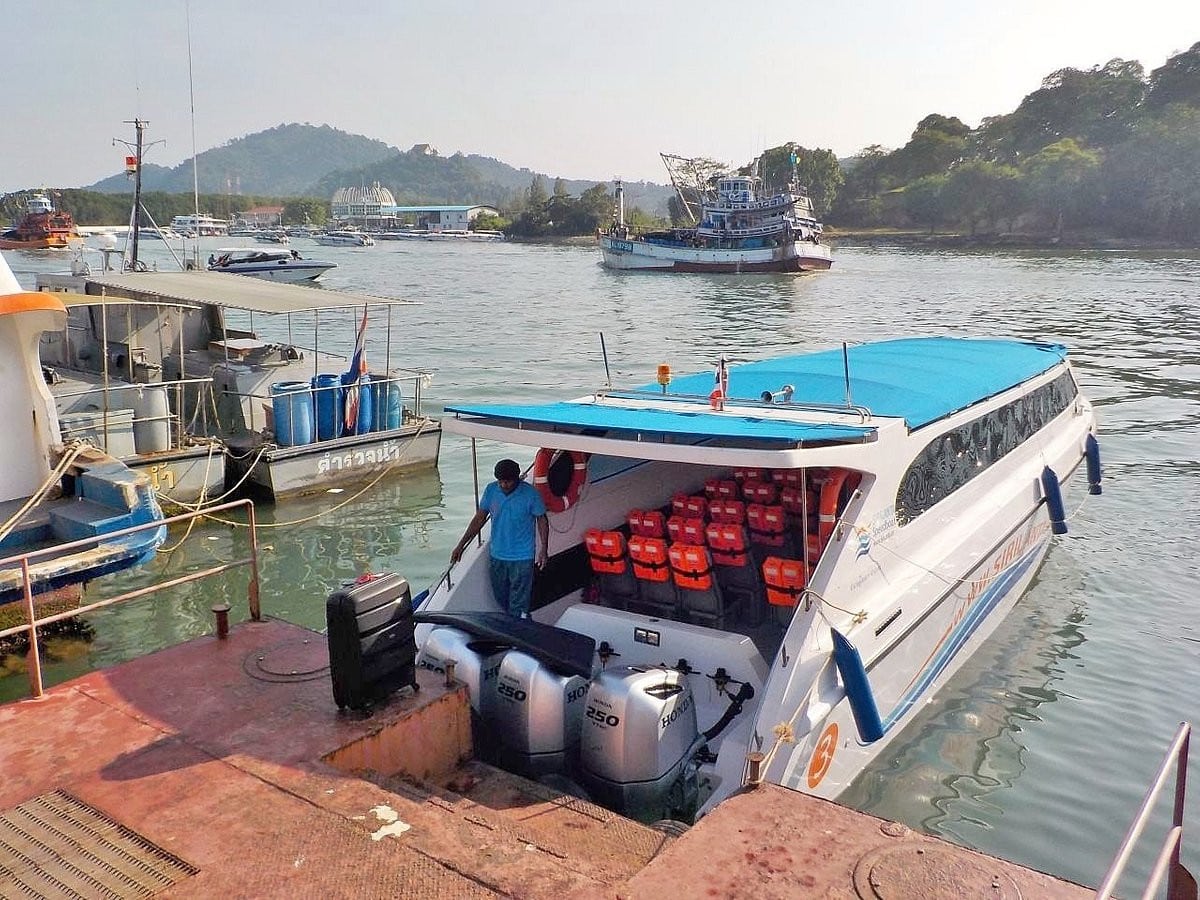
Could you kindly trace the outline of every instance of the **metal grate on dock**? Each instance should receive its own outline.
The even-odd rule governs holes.
[[[197,873],[198,869],[183,861],[63,790],[54,790],[0,813],[0,898],[114,898],[149,897]]]

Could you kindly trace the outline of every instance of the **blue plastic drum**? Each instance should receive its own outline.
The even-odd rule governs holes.
[[[397,382],[384,375],[371,375],[374,410],[374,420],[373,431],[391,430],[400,427],[402,420],[402,407],[400,386]]]
[[[309,383],[298,381],[275,382],[270,386],[276,443],[281,446],[293,446],[311,443],[313,439],[313,410],[311,389]]]
[[[343,432],[343,393],[340,374],[317,374],[312,380],[316,420],[315,429],[317,442],[340,437]]]

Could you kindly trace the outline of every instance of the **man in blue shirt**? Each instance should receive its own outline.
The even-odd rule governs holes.
[[[538,491],[530,484],[520,479],[520,467],[514,460],[504,459],[496,464],[494,471],[496,481],[486,487],[480,500],[478,509],[450,557],[452,565],[459,561],[466,546],[477,536],[488,519],[492,520],[489,573],[494,596],[498,604],[513,616],[528,618],[529,612],[534,568],[543,569],[547,560],[549,531],[545,505]]]

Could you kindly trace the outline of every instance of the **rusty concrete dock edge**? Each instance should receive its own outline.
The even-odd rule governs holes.
[[[821,800],[769,785],[734,797],[679,838],[644,838],[648,830],[569,797],[526,800],[522,808],[490,808],[435,781],[471,751],[465,693],[424,672],[419,693],[399,695],[369,718],[338,713],[333,701],[324,636],[288,623],[271,620],[236,624],[226,640],[202,637],[56,686],[41,701],[16,701],[0,708],[0,896],[43,878],[48,865],[74,866],[79,878],[98,877],[107,845],[98,837],[95,847],[24,834],[16,808],[46,796],[70,796],[181,865],[181,878],[155,895],[176,898],[368,897],[464,898],[505,896],[539,898],[812,897],[838,898],[1087,897],[1086,889]],[[573,840],[569,814],[599,830],[627,832],[634,838],[598,859],[585,831]],[[556,840],[537,840],[538,822],[553,824]],[[87,851],[96,865],[90,870],[71,855]],[[621,846],[637,847],[627,860],[613,856]]]

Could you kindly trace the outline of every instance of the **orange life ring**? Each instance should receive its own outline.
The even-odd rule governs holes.
[[[562,512],[577,502],[587,478],[587,454],[579,451],[564,451],[551,448],[540,448],[536,454],[533,466],[533,483],[549,512]],[[562,454],[566,454],[572,463],[571,477],[565,490],[561,495],[554,492],[550,484],[549,477],[550,470]]]
[[[832,535],[837,519],[837,507],[841,492],[846,482],[854,473],[846,469],[835,468],[829,470],[828,474],[821,486],[819,498],[819,519],[818,534],[821,548],[825,546]]]

